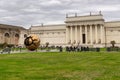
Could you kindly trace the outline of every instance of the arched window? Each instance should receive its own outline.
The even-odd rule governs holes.
[[[8,43],[9,45],[10,41],[10,34],[9,33],[5,33],[4,35],[4,39],[5,43]]]
[[[18,46],[19,40],[19,34],[16,33],[15,36],[14,41],[16,46],[17,44]]]
[[[8,38],[10,37],[9,33],[5,33],[5,35],[4,36]]]
[[[24,38],[28,37],[27,36],[27,34],[24,34]]]
[[[15,37],[19,38],[19,34],[15,34]]]

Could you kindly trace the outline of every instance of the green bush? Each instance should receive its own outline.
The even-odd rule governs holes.
[[[6,43],[1,43],[0,46],[1,50],[2,49],[6,47],[10,47],[10,48],[14,46],[14,44],[8,44],[5,42]]]
[[[14,47],[14,44],[8,44],[7,46],[11,48],[12,47]]]

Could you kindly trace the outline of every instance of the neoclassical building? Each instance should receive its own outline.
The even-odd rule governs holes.
[[[0,24],[0,44],[6,43],[10,44],[19,45],[23,46],[24,44],[24,40],[28,34],[34,34],[38,35],[41,41],[41,45],[45,45],[48,41],[50,45],[59,45],[63,46],[70,45],[81,45],[85,46],[100,47],[111,46],[110,42],[114,40],[115,41],[117,46],[120,46],[120,21],[112,21],[106,22],[104,19],[103,15],[100,12],[99,14],[91,15],[79,16],[78,17],[76,13],[75,16],[70,16],[66,15],[66,17],[65,24],[49,25],[32,26],[28,29],[22,28],[24,27],[10,25],[2,24]]]
[[[92,14],[83,16],[77,16],[77,14],[74,15],[76,16],[70,16],[66,15],[66,17],[65,24],[51,25],[45,25],[35,26],[31,26],[29,32],[31,34],[35,34],[39,36],[41,41],[41,45],[43,45],[47,42],[49,42],[51,46],[52,45],[82,45],[86,46],[99,47],[110,46],[110,42],[114,40],[115,41],[117,46],[120,46],[120,21],[116,21],[106,22],[104,19],[103,15],[100,12],[99,14],[91,15]]]
[[[0,44],[6,43],[9,44],[19,45],[20,47],[20,45],[23,46],[24,44],[24,40],[27,34],[28,34],[28,30],[22,27],[18,26],[9,25],[5,24],[0,24]]]

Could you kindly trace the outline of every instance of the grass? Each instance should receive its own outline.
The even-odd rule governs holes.
[[[60,53],[54,52],[56,53],[52,53],[48,52],[50,53],[29,53],[11,54],[1,54],[0,57],[0,80],[120,80],[120,53],[114,52],[107,53],[87,52],[71,53],[63,52],[65,53]]]

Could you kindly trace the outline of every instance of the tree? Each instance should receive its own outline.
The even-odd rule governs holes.
[[[74,40],[73,43],[74,44],[77,42]]]
[[[114,40],[110,42],[112,45],[112,47],[115,47],[116,42]]]
[[[49,46],[49,42],[46,42],[45,46],[46,44],[46,47],[45,47],[47,51],[49,51],[49,47],[47,46]]]
[[[46,47],[48,47],[49,43],[50,42],[46,42]]]
[[[6,48],[8,45],[7,41],[6,43],[5,41],[2,46],[2,48]]]
[[[71,40],[69,40],[68,44],[71,44]]]

